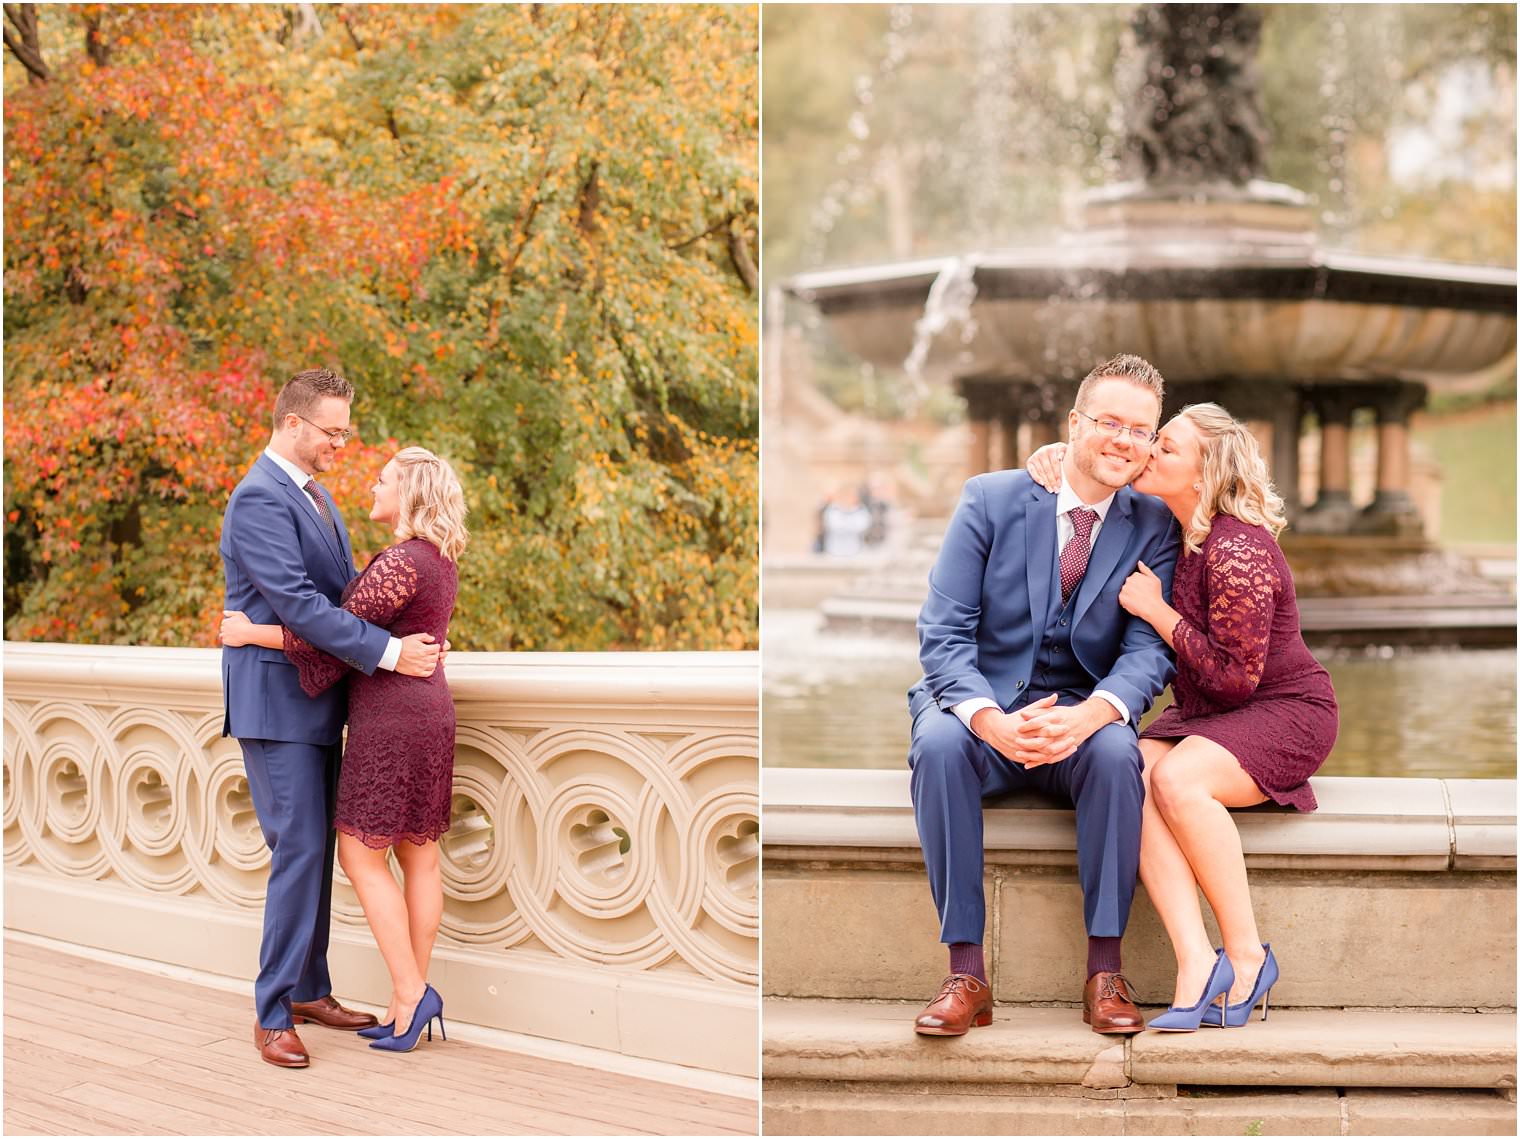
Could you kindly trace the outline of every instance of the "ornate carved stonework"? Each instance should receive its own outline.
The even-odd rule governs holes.
[[[725,1003],[754,988],[758,973],[758,663],[755,654],[454,654],[447,665],[458,714],[453,825],[440,844],[446,900],[438,953],[446,960],[451,950],[558,961],[605,981],[607,969],[671,984],[699,1004],[704,985]],[[237,741],[220,737],[223,718],[217,652],[209,650],[6,644],[4,717],[4,853],[8,876],[108,885],[148,897],[183,896],[253,928],[263,903],[268,855],[255,817]],[[339,870],[334,896],[334,938],[346,927],[360,944],[368,935],[358,901]],[[228,972],[256,969],[256,951]]]

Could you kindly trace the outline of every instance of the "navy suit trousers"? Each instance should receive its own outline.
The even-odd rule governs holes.
[[[335,841],[332,825],[342,744],[325,745],[240,738],[251,796],[271,858],[255,999],[259,1025],[268,1029],[292,1028],[291,1001],[313,1001],[329,995],[332,989],[327,963]]]
[[[910,755],[912,799],[931,890],[941,921],[942,943],[982,943],[985,930],[983,800],[1030,788],[1071,801],[1076,811],[1079,880],[1083,891],[1085,924],[1089,936],[1119,937],[1125,929],[1137,881],[1143,799],[1142,765],[1135,728],[1114,722],[1100,729],[1066,760],[1025,770],[973,735],[956,715],[927,700],[913,722]],[[1022,703],[1039,700],[1049,693],[1029,692]],[[1080,698],[1062,695],[1058,704],[1079,704]]]

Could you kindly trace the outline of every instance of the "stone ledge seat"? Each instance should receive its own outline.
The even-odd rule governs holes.
[[[1294,869],[1514,870],[1516,865],[1516,781],[1483,779],[1317,777],[1311,781],[1320,809],[1308,815],[1270,803],[1234,811],[1249,866]],[[784,859],[807,848],[832,847],[869,859],[868,851],[918,854],[919,847],[909,791],[909,771],[769,768],[765,771],[763,833],[768,856]],[[1075,854],[1075,813],[1064,803],[1027,793],[991,802],[984,813],[988,861],[1017,860],[1020,853]]]
[[[1234,812],[1246,856],[1257,923],[1282,964],[1282,978],[1271,994],[1274,1025],[1280,1010],[1396,1010],[1401,1012],[1513,1014],[1516,1002],[1515,780],[1325,778],[1312,781],[1321,807],[1311,815],[1269,805]],[[766,769],[763,792],[763,987],[770,998],[925,1002],[947,970],[910,804],[907,771]],[[1073,813],[1067,804],[1020,794],[985,808],[987,958],[994,999],[1005,1006],[1077,1005],[1081,999],[1085,945]],[[1159,918],[1141,885],[1124,935],[1123,964],[1143,1003],[1163,1004],[1171,997],[1176,965]],[[1206,907],[1213,944],[1222,943]]]

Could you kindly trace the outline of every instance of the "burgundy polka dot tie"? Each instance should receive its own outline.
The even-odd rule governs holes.
[[[331,532],[336,536],[336,527],[330,510],[324,497],[320,492],[314,479],[310,479],[303,488],[312,498],[320,517],[324,521]],[[1062,578],[1064,591],[1065,572],[1063,559]]]
[[[1061,590],[1063,603],[1068,600],[1073,590],[1084,574],[1089,558],[1092,527],[1097,516],[1096,512],[1082,507],[1076,507],[1069,512],[1075,533],[1062,552],[1059,561]]]

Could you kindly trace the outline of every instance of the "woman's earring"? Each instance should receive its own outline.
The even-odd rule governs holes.
[[[1196,483],[1192,485],[1195,492],[1201,492],[1201,483]]]

